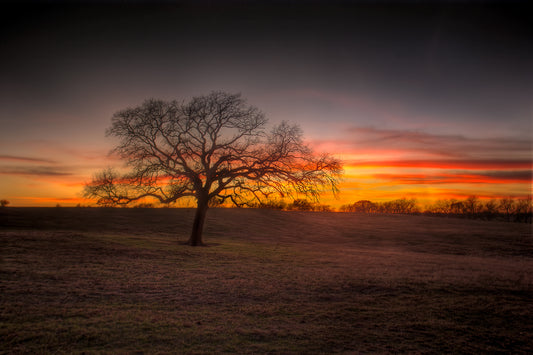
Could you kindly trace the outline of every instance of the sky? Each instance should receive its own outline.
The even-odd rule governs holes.
[[[286,120],[300,125],[310,146],[318,152],[329,152],[343,161],[345,170],[339,197],[324,196],[324,202],[337,206],[363,199],[383,201],[404,197],[415,198],[422,202],[475,195],[482,198],[523,197],[531,194],[532,178],[533,106],[533,31],[526,2],[512,1],[409,1],[198,1],[128,2],[124,1],[42,2],[23,1],[3,4],[0,38],[0,199],[8,199],[11,206],[69,206],[92,203],[82,198],[82,189],[95,173],[109,166],[121,166],[121,162],[108,154],[116,142],[104,135],[114,112],[143,103],[148,98],[185,100],[217,90],[240,94],[266,114],[272,124]]]

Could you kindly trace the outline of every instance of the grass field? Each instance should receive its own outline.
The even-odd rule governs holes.
[[[531,225],[413,216],[360,215],[347,213],[283,212],[264,210],[213,209],[209,211],[205,239],[209,246],[194,248],[177,243],[187,239],[194,211],[185,209],[17,208],[0,209],[1,302],[0,307],[0,353],[176,353],[199,354],[222,353],[262,354],[379,353],[533,353],[533,243]]]

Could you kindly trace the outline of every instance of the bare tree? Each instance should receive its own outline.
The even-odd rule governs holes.
[[[3,199],[1,200],[0,201],[0,207],[5,207],[11,203],[7,200]]]
[[[206,214],[210,203],[229,201],[239,207],[275,196],[303,196],[317,199],[327,186],[336,192],[338,179],[342,173],[342,167],[339,161],[326,154],[317,156],[303,141],[302,132],[298,126],[284,122],[276,126],[268,133],[265,128],[267,121],[263,113],[253,106],[249,106],[241,96],[219,92],[214,92],[206,96],[196,97],[189,102],[165,101],[152,99],[145,101],[142,105],[117,112],[112,119],[112,125],[106,134],[119,138],[120,142],[115,150],[131,168],[131,172],[121,175],[110,169],[104,171],[85,187],[85,195],[104,205],[121,205],[149,197],[154,198],[165,205],[184,197],[196,199],[197,206],[188,245],[203,245],[202,234]]]
[[[467,199],[463,202],[463,213],[471,218],[475,218],[480,211],[482,206],[480,201],[478,197],[474,195],[467,197]]]
[[[511,219],[511,215],[513,214],[515,207],[515,200],[511,197],[505,197],[500,200],[499,205],[499,209],[505,216],[508,223]]]
[[[447,216],[451,213],[451,206],[454,201],[452,200],[448,200],[444,199],[442,200],[437,200],[431,205],[427,207],[427,212],[429,212],[435,214]]]
[[[515,208],[515,221],[517,222],[521,222],[530,223],[531,219],[532,201],[531,195],[530,195],[526,198],[518,199]]]
[[[302,211],[312,211],[316,208],[315,207],[312,202],[311,202],[306,199],[296,199],[289,205],[289,209],[291,210]]]
[[[455,199],[451,199],[450,202],[450,213],[454,215],[460,215],[465,213],[465,203],[461,201],[459,201]]]
[[[365,213],[375,213],[378,207],[377,204],[372,202],[368,200],[360,200],[356,202],[351,206],[350,210],[354,212]]]
[[[493,199],[491,199],[484,204],[484,208],[483,212],[487,220],[491,220],[497,215],[498,205],[497,201]]]

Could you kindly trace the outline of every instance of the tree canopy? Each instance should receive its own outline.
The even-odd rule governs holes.
[[[119,142],[114,150],[124,161],[131,171],[121,175],[115,169],[107,169],[96,175],[92,182],[85,186],[85,195],[104,205],[123,205],[146,198],[153,198],[162,203],[172,203],[183,197],[191,197],[197,200],[197,209],[189,245],[202,245],[201,235],[206,212],[210,203],[221,203],[229,201],[239,207],[259,202],[274,195],[285,197],[303,196],[315,199],[326,189],[337,192],[337,184],[342,172],[341,163],[329,154],[316,155],[304,142],[300,127],[284,122],[267,129],[268,120],[260,110],[247,104],[240,94],[230,94],[223,92],[213,92],[205,96],[195,97],[188,102],[168,101],[149,99],[139,106],[122,110],[114,114],[108,135],[118,138]]]

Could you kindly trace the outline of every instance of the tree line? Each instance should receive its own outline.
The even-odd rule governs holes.
[[[532,209],[533,205],[531,196],[524,198],[517,198],[508,197],[483,201],[478,196],[470,196],[463,200],[451,199],[440,199],[431,204],[424,207],[419,206],[416,199],[410,199],[404,198],[383,202],[374,202],[367,200],[361,200],[351,204],[342,205],[339,209],[340,212],[374,213],[397,214],[422,214],[434,216],[453,217],[488,220],[502,220],[510,222],[517,222],[532,223]]]
[[[415,198],[403,198],[382,202],[375,202],[368,200],[360,200],[353,203],[340,206],[337,210],[328,204],[321,204],[312,200],[301,198],[290,201],[279,199],[267,199],[246,207],[288,211],[343,212],[370,214],[403,214],[466,218],[485,220],[498,220],[514,222],[532,223],[532,197],[520,198],[507,197],[485,201],[476,196],[470,196],[463,200],[453,199],[440,199],[426,206],[421,206]],[[132,207],[152,208],[156,206],[152,204],[141,203]],[[218,204],[210,207],[231,207],[228,205]]]
[[[463,200],[450,199],[448,200],[438,200],[427,207],[425,213],[440,216],[457,216],[475,219],[494,220],[504,220],[510,222],[517,222],[532,223],[532,197],[531,195],[526,198],[517,198],[507,197],[499,199],[493,199],[486,201],[481,201],[477,196],[471,196]]]
[[[321,204],[308,200],[309,199],[298,198],[300,199],[295,199],[291,202],[288,202],[282,199],[271,199],[265,200],[250,206],[250,207],[255,208],[272,209],[276,210],[295,211],[308,211],[327,212],[331,212],[335,210],[329,205]]]
[[[416,199],[401,198],[392,201],[380,202],[374,202],[367,200],[361,200],[351,204],[344,205],[339,208],[340,213],[341,212],[375,213],[396,214],[411,214],[420,213],[420,209],[418,208]]]

